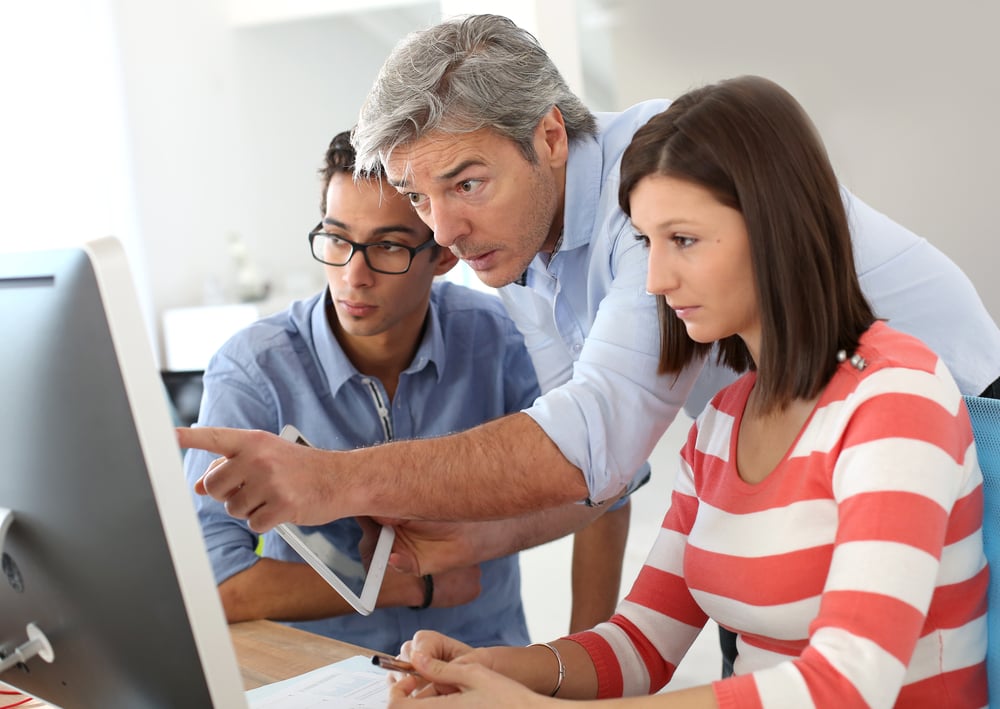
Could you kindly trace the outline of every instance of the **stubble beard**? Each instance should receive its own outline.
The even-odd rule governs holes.
[[[521,225],[526,228],[516,240],[513,248],[502,249],[510,254],[517,254],[518,258],[509,269],[504,269],[504,273],[476,272],[477,277],[487,286],[498,288],[512,284],[522,276],[537,254],[543,249],[551,231],[552,223],[558,210],[557,205],[558,194],[551,182],[546,180],[536,169],[528,193],[531,198],[526,218]]]

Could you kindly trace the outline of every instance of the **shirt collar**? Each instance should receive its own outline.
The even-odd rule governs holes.
[[[327,308],[332,306],[331,297],[327,288],[321,297],[315,300],[310,318],[312,337],[320,366],[327,380],[330,391],[334,396],[349,379],[364,377],[348,358],[333,335],[326,317]],[[414,357],[409,366],[404,370],[403,375],[414,374],[434,364],[437,383],[442,381],[445,363],[445,345],[433,289],[429,307],[428,321]]]
[[[586,136],[570,143],[570,147],[567,164],[563,217],[564,225],[560,250],[566,251],[587,245],[591,238],[601,193],[601,182],[603,171],[603,161],[601,149],[595,136]]]
[[[519,286],[527,286],[528,271],[535,269],[545,272],[548,263],[560,251],[569,251],[589,244],[593,231],[600,199],[603,168],[602,150],[595,136],[586,136],[571,142],[567,163],[562,232],[551,255],[536,254],[523,274],[513,282]]]

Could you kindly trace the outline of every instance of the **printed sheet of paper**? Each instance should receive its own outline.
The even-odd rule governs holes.
[[[253,709],[383,709],[387,706],[389,692],[386,672],[372,665],[370,659],[359,655],[286,680],[251,690],[246,693],[249,706]]]

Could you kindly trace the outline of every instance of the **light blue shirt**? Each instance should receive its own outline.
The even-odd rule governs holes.
[[[544,393],[527,412],[556,444],[566,458],[583,471],[592,500],[606,499],[631,481],[681,406],[694,417],[720,388],[736,378],[732,372],[715,364],[693,366],[675,379],[657,374],[660,341],[655,299],[645,293],[648,254],[618,203],[620,158],[636,130],[670,104],[665,99],[643,102],[619,114],[598,114],[599,134],[571,142],[567,170],[563,238],[554,256],[538,254],[528,267],[524,286],[513,284],[500,289],[501,297],[524,336]],[[843,191],[851,226],[859,280],[876,313],[897,329],[920,338],[944,360],[963,393],[977,394],[1000,375],[1000,333],[969,280],[947,257],[923,239]]]
[[[245,328],[221,347],[206,369],[199,425],[223,426],[279,432],[285,424],[294,424],[315,447],[344,450],[386,442],[389,430],[393,439],[439,436],[461,430],[528,407],[539,393],[534,371],[520,335],[495,297],[448,283],[434,283],[426,329],[410,366],[403,372],[391,403],[380,381],[359,373],[342,351],[325,317],[326,291]],[[338,639],[392,654],[420,628],[432,628],[473,645],[523,645],[529,641],[521,600],[519,564],[514,555],[481,564],[481,595],[471,602],[454,608],[377,608],[369,617],[351,614],[291,625]],[[256,537],[243,520],[231,518],[220,503],[205,497],[194,497],[217,584],[257,562]],[[337,547],[357,558],[358,525],[352,518],[317,527]],[[277,559],[302,561],[274,531],[264,535],[264,555]],[[192,485],[215,456],[192,449],[185,458],[186,476]],[[476,475],[474,460],[470,461],[469,475]]]

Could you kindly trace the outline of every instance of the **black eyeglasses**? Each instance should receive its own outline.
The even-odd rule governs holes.
[[[356,243],[339,236],[325,232],[319,223],[308,235],[312,256],[319,262],[332,266],[346,266],[357,252],[361,252],[369,269],[379,273],[395,275],[407,273],[416,254],[434,245],[433,237],[415,248],[394,242],[378,242],[366,244]]]

